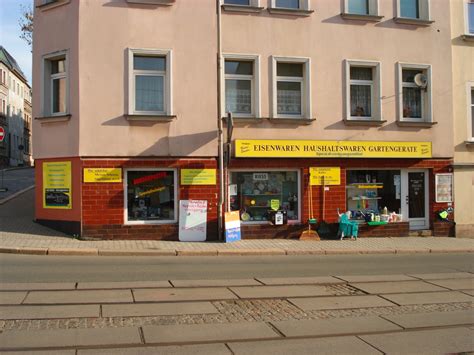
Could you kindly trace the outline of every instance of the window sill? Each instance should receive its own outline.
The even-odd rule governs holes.
[[[70,3],[70,0],[62,0],[54,2],[41,4],[35,7],[43,11],[50,10],[50,9],[58,7]]]
[[[264,8],[263,7],[259,7],[242,5],[238,5],[222,4],[222,9],[228,12],[234,12],[253,13],[257,13],[261,12]]]
[[[420,19],[410,18],[399,17],[395,17],[393,18],[394,22],[401,24],[405,24],[421,26],[429,26],[436,21]]]
[[[65,115],[46,116],[36,117],[35,119],[39,121],[43,124],[44,123],[64,122],[71,120],[71,114],[63,114]]]
[[[275,8],[268,8],[268,12],[272,14],[282,15],[301,16],[310,16],[314,11],[315,10],[295,9]]]
[[[474,42],[474,34],[464,34],[463,36],[462,34],[462,38],[464,41],[473,42]]]
[[[351,126],[381,126],[388,121],[384,120],[370,119],[345,119],[343,120],[344,124]]]
[[[171,6],[177,0],[127,0],[125,1],[132,4],[143,5],[158,5]]]
[[[126,114],[125,116],[128,121],[147,121],[166,122],[170,122],[176,119],[178,117],[175,115],[153,115],[133,114]]]
[[[401,127],[413,127],[426,128],[430,128],[438,123],[436,122],[430,122],[404,121],[397,121],[397,125]]]
[[[463,143],[467,146],[474,146],[474,140],[467,140]]]
[[[341,17],[348,20],[358,20],[362,21],[379,22],[384,18],[384,16],[372,15],[353,14],[351,13],[341,13]]]
[[[234,124],[243,123],[259,123],[263,122],[263,118],[259,117],[235,117],[234,115],[233,120]],[[225,123],[227,123],[228,117],[224,117],[222,118]]]
[[[313,118],[281,118],[275,117],[277,118],[268,118],[271,123],[281,124],[285,124],[304,125],[309,125],[317,119]]]

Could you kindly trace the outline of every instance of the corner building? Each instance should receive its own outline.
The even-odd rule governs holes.
[[[450,2],[426,0],[413,1],[237,0],[221,0],[221,70],[218,76],[218,25],[215,0],[186,1],[180,0],[81,0],[35,1],[34,103],[34,144],[36,167],[36,218],[39,222],[86,238],[123,239],[140,238],[178,240],[179,200],[207,200],[207,240],[217,239],[218,167],[217,119],[219,102],[222,113],[233,112],[232,153],[226,175],[226,208],[240,211],[243,238],[296,238],[306,227],[310,217],[336,224],[339,211],[351,211],[351,218],[361,221],[360,236],[407,236],[412,231],[426,231],[437,236],[453,233],[449,223],[437,221],[436,211],[452,205],[452,186],[446,184],[452,171],[453,141],[450,12]],[[397,222],[371,227],[362,221],[363,215],[385,211],[397,213]],[[286,224],[275,226],[270,223],[272,207],[284,211]]]

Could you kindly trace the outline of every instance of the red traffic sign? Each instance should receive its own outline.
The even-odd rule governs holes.
[[[5,131],[3,127],[0,127],[0,142],[2,142],[4,140],[5,136]]]

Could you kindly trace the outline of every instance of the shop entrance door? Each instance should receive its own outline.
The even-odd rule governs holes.
[[[411,230],[429,229],[429,223],[428,176],[428,170],[402,170],[401,174],[402,176],[402,193],[401,200],[402,212],[404,220],[408,219],[410,226]]]

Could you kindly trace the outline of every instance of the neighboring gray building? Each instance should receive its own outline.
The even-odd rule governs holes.
[[[5,129],[5,139],[0,145],[0,166],[18,166],[31,164],[31,155],[29,151],[31,146],[30,121],[31,123],[31,88],[24,74],[16,61],[4,47],[0,45],[0,125]]]

